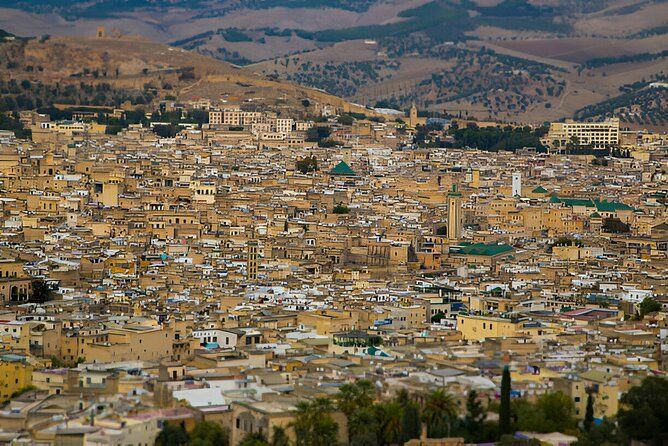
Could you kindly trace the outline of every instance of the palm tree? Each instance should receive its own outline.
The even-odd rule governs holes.
[[[452,420],[457,417],[457,407],[452,395],[441,389],[440,389],[428,395],[423,410],[423,421],[427,424],[428,434],[431,439],[445,434],[449,435]]]
[[[301,401],[296,405],[297,413],[295,418],[291,425],[295,432],[296,442],[296,446],[329,446],[338,442],[338,425],[331,416],[334,409],[332,402],[327,398],[318,398],[311,402],[305,401]]]
[[[402,443],[402,434],[403,428],[402,417],[403,413],[402,406],[396,401],[386,401],[378,404],[374,406],[378,423],[379,444],[392,445],[397,445]]]
[[[378,446],[378,434],[379,428],[374,407],[370,406],[371,407],[358,408],[350,416],[348,424],[348,432],[349,444],[352,446]]]
[[[404,443],[411,439],[419,438],[421,429],[420,408],[416,402],[412,400],[408,391],[404,387],[396,393],[395,400],[402,408],[402,442]]]
[[[338,409],[349,419],[352,414],[357,408],[364,407],[369,407],[373,404],[374,396],[374,388],[372,383],[367,380],[359,380],[353,383],[349,383],[342,385],[336,398]]]
[[[339,392],[336,397],[337,408],[345,415],[349,424],[348,433],[348,443],[352,443],[354,431],[354,427],[350,427],[353,423],[353,419],[358,411],[367,412],[373,404],[374,396],[374,388],[372,383],[367,380],[360,380],[355,382],[345,384],[340,387]]]

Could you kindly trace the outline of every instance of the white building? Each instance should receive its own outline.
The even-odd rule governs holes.
[[[519,197],[522,195],[521,180],[521,172],[512,172],[512,196],[515,197]]]

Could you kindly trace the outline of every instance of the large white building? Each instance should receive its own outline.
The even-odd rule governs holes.
[[[597,149],[602,149],[619,145],[620,131],[620,122],[618,118],[612,118],[602,122],[576,122],[572,120],[551,123],[549,131],[545,138],[545,143],[553,149],[564,148],[570,143],[576,146],[585,146]]]

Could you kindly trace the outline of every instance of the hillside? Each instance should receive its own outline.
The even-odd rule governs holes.
[[[117,106],[126,101],[139,105],[167,98],[190,99],[200,98],[226,99],[232,102],[245,102],[251,106],[255,104],[281,109],[290,108],[301,111],[305,99],[356,111],[361,109],[334,96],[279,80],[271,80],[234,65],[191,52],[138,38],[99,38],[55,37],[38,39],[19,39],[0,43],[0,80],[5,108],[22,109],[58,104]]]
[[[413,102],[426,111],[535,123],[572,116],[586,107],[613,100],[633,109],[635,96],[624,94],[624,86],[637,82],[663,79],[668,71],[668,60],[664,51],[668,46],[668,2],[664,0],[255,0],[126,0],[94,0],[87,2],[44,0],[37,2],[0,0],[0,27],[19,35],[94,35],[100,24],[112,35],[139,35],[207,56],[245,66],[264,77],[288,80],[371,106],[378,104],[405,109]],[[655,115],[655,121],[633,119],[632,125],[664,125]]]

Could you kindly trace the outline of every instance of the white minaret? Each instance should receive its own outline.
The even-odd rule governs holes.
[[[522,192],[521,183],[521,172],[512,172],[512,195],[513,197],[517,196],[521,196]]]

